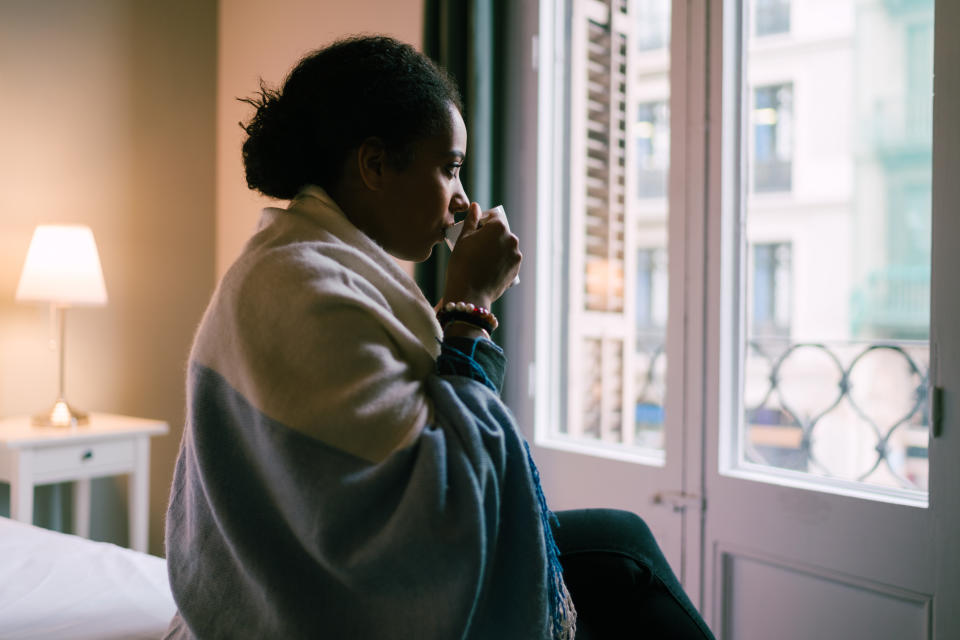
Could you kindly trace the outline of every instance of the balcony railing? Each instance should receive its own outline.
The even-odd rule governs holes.
[[[929,350],[927,342],[902,342],[784,343],[779,352],[751,340],[745,370],[745,417],[744,459],[749,462],[877,485],[926,490],[927,467],[926,452],[929,423],[927,408]]]
[[[808,473],[817,476],[848,479],[874,485],[926,490],[928,473],[927,450],[929,419],[927,408],[929,345],[924,341],[874,342],[793,343],[779,338],[749,341],[745,367],[743,436],[743,459],[750,463]],[[665,381],[666,364],[663,343],[647,336],[636,343],[635,400],[635,443],[646,448],[663,448]]]
[[[870,273],[863,285],[854,291],[851,302],[851,327],[854,335],[863,335],[901,337],[915,337],[924,335],[929,327],[930,295],[930,268],[926,265],[891,265]]]
[[[866,149],[874,149],[887,154],[897,154],[928,151],[932,148],[932,97],[928,95],[912,95],[906,98],[877,100],[874,104],[871,116],[866,119],[864,131]]]

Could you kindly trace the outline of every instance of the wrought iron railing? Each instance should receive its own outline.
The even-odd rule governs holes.
[[[815,475],[848,479],[876,485],[925,490],[928,469],[926,460],[929,419],[927,402],[929,349],[925,341],[887,341],[791,342],[778,337],[750,339],[745,363],[743,459],[750,463],[793,470]],[[666,360],[663,342],[649,335],[636,343],[635,400],[635,439],[640,446],[662,447]]]
[[[929,345],[925,342],[789,342],[750,340],[745,370],[745,435],[743,456],[750,462],[868,483],[926,490],[926,442],[929,425],[927,406]]]

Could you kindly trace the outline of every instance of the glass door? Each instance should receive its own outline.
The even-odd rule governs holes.
[[[707,619],[721,638],[930,638],[944,581],[932,548],[948,528],[957,531],[957,515],[930,499],[933,451],[960,453],[959,445],[931,437],[938,374],[931,357],[943,340],[956,345],[956,325],[931,312],[931,279],[958,268],[956,247],[938,251],[931,231],[948,210],[930,205],[954,186],[935,179],[934,134],[957,137],[957,125],[943,104],[933,116],[933,68],[952,64],[933,52],[934,25],[957,10],[932,0],[839,0],[832,2],[711,0],[711,77],[719,79],[711,96],[711,121],[723,124],[711,130],[711,180],[707,234],[706,457],[705,598]]]

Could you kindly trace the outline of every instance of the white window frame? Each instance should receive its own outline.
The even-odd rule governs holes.
[[[661,467],[667,462],[664,450],[649,449],[556,433],[556,425],[566,423],[569,412],[566,399],[580,390],[566,387],[568,362],[576,362],[577,352],[570,347],[567,304],[571,299],[570,290],[582,286],[582,265],[570,264],[571,282],[556,276],[566,271],[565,218],[560,222],[559,212],[567,212],[569,205],[569,183],[556,177],[568,175],[566,144],[570,114],[565,105],[568,44],[556,38],[557,33],[566,33],[566,2],[541,2],[539,15],[538,60],[545,60],[538,76],[537,197],[538,219],[536,241],[535,365],[530,371],[530,385],[534,401],[533,413],[535,441],[538,446]],[[602,313],[581,312],[588,324],[599,329],[599,333],[624,341],[621,390],[624,429],[633,427],[632,403],[625,401],[633,395],[634,318],[631,293],[625,287],[624,322],[614,323]],[[628,270],[635,269],[636,255],[624,250],[624,278],[630,278]],[[635,115],[627,111],[626,141],[632,145]],[[638,207],[631,187],[626,189],[624,207]],[[633,229],[625,229],[624,245],[630,248]],[[627,163],[626,172],[635,171],[635,167]],[[586,12],[599,8],[591,3]],[[668,386],[671,371],[681,367],[668,368]]]

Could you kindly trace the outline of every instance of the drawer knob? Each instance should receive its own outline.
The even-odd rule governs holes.
[[[86,450],[81,456],[81,460],[83,461],[87,461],[92,459],[94,454],[92,450]]]

